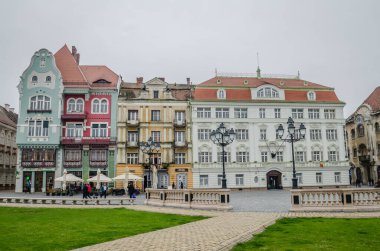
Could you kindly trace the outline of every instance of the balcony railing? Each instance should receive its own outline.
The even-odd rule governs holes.
[[[108,162],[106,161],[91,161],[90,159],[90,166],[93,167],[106,167],[108,166]]]
[[[359,156],[359,161],[362,162],[369,162],[371,160],[371,156],[369,155],[363,155]]]
[[[27,109],[27,113],[50,113],[53,111],[50,109]]]
[[[127,120],[127,125],[132,126],[138,126],[139,124],[139,120],[135,119],[137,120]]]
[[[188,144],[184,141],[175,141],[174,144],[176,147],[186,147],[187,145]]]
[[[22,161],[21,164],[21,166],[26,167],[55,167],[56,164],[55,161]]]
[[[64,167],[72,168],[81,167],[82,165],[82,161],[64,161]]]
[[[88,137],[76,138],[66,137],[62,137],[61,143],[64,145],[84,144],[104,144],[108,145],[112,144],[116,144],[116,137]]]
[[[127,147],[139,147],[139,145],[137,141],[128,141],[127,143]]]
[[[78,119],[83,120],[87,118],[87,112],[83,113],[66,113],[61,116],[62,120],[73,119]]]
[[[186,127],[186,120],[179,120],[175,119],[173,123],[175,127]]]

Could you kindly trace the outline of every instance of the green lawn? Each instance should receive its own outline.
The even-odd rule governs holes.
[[[239,244],[233,249],[234,251],[247,250],[338,250],[380,250],[380,219],[346,219],[324,218],[287,218],[279,220],[276,224],[269,227],[262,233],[245,243]]]
[[[41,208],[14,208],[0,207],[0,250],[67,250],[112,240],[187,223],[206,218],[199,216],[184,216],[136,211],[119,208],[120,209],[69,209],[59,208],[55,209]]]

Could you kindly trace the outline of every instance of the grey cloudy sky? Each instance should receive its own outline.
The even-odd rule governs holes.
[[[355,110],[380,82],[380,0],[334,1],[330,0],[306,1],[300,0],[224,1],[220,0],[208,1],[176,1],[172,0],[132,1],[82,1],[76,0],[54,1],[49,0],[39,1],[1,0],[0,15],[0,89],[0,104],[9,103],[13,106],[18,106],[18,94],[16,86],[19,82],[19,77],[28,65],[34,52],[43,47],[55,52],[66,43],[77,47],[81,55],[81,64],[104,64],[123,76],[123,80],[132,81],[139,76],[149,79],[156,76],[165,77],[170,82],[185,82],[186,77],[190,77],[195,84],[213,77],[215,69],[226,72],[255,72],[257,66],[256,53],[260,53],[260,65],[263,73],[296,74],[299,69],[303,79],[334,87],[339,98],[347,103],[345,110],[346,117]]]

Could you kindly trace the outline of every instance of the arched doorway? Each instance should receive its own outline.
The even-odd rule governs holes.
[[[267,176],[267,189],[282,189],[282,176],[281,172],[274,170],[270,171],[269,171],[266,176]]]
[[[362,172],[360,168],[358,166],[356,169],[356,179],[355,183],[357,187],[358,186],[361,185],[363,181],[362,178]]]

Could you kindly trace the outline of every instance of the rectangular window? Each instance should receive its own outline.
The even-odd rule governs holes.
[[[128,138],[128,142],[138,142],[138,133],[135,131],[128,131],[128,136],[127,136]]]
[[[157,90],[153,91],[153,97],[154,99],[158,99],[159,97],[159,91],[155,91]]]
[[[211,108],[197,108],[197,118],[211,118]]]
[[[321,184],[322,182],[322,173],[318,172],[320,173],[316,173],[316,182],[317,184]]]
[[[261,152],[261,161],[264,162],[268,162],[268,153],[266,152]]]
[[[267,139],[266,136],[266,129],[260,129],[260,140],[266,140]]]
[[[175,131],[175,141],[178,142],[185,142],[185,132],[183,131]]]
[[[185,153],[175,153],[175,164],[185,164],[186,162]]]
[[[241,186],[244,185],[244,174],[236,174],[235,176],[236,184],[237,186]]]
[[[341,172],[336,172],[334,173],[335,179],[335,183],[341,183]]]
[[[90,160],[93,161],[107,161],[107,152],[109,151],[105,150],[90,150]]]
[[[292,118],[295,119],[303,119],[303,109],[301,108],[295,108],[293,109],[292,110]]]
[[[211,129],[198,129],[198,140],[209,140],[209,136],[211,132]]]
[[[127,164],[138,164],[138,153],[127,153]]]
[[[152,140],[155,142],[159,142],[161,141],[160,132],[161,131],[152,131],[151,134]]]
[[[259,108],[259,118],[265,118],[266,117],[265,112],[265,108]]]
[[[222,186],[222,181],[223,175],[219,175],[217,176],[218,180],[218,186]]]
[[[329,151],[328,154],[328,160],[331,161],[338,161],[338,155],[337,151]]]
[[[326,139],[330,141],[334,141],[337,140],[337,130],[335,129],[327,129],[326,132]]]
[[[296,162],[305,162],[306,160],[306,152],[302,151],[296,151],[295,154],[295,158]]]
[[[245,163],[249,162],[249,152],[236,152],[236,161],[239,163]]]
[[[217,108],[215,109],[216,113],[216,118],[229,118],[229,108]]]
[[[303,184],[303,182],[302,173],[296,173],[296,177],[298,181],[298,184]]]
[[[283,153],[284,152],[280,151],[276,153],[276,158],[278,162],[283,162],[284,161],[283,157]]]
[[[319,129],[310,129],[310,140],[321,140],[322,138],[321,134],[321,130]]]
[[[281,118],[281,109],[280,108],[276,108],[274,109],[275,117],[276,118]]]
[[[247,118],[247,108],[235,108],[234,110],[234,114],[235,118]]]
[[[175,121],[178,122],[183,122],[184,124],[185,120],[185,112],[183,111],[175,111]]]
[[[91,133],[92,133],[92,137],[108,137],[108,131],[107,124],[92,124],[92,128]]]
[[[151,113],[151,120],[154,121],[160,121],[160,110],[152,110]]]
[[[212,153],[210,152],[199,152],[198,155],[198,159],[199,163],[211,163],[212,161]]]
[[[239,140],[248,140],[249,136],[248,135],[248,129],[236,129],[236,139]]]
[[[311,119],[319,119],[320,117],[320,110],[318,109],[308,109],[308,118]]]
[[[224,161],[227,163],[231,162],[231,152],[225,152]],[[221,163],[223,162],[222,155],[223,155],[222,152],[218,152],[217,155],[217,160],[220,164]]]
[[[29,121],[28,134],[28,136],[33,137],[39,137],[44,136],[44,137],[48,136],[49,122],[47,121],[43,121],[37,120],[39,121],[31,121],[33,120]]]
[[[65,161],[81,161],[81,150],[66,150],[64,151]]]
[[[34,136],[42,136],[42,121],[36,121],[36,130],[35,128],[36,135]]]
[[[138,111],[136,110],[129,110],[128,113],[128,120],[134,121],[132,120],[138,120]]]
[[[322,152],[320,151],[312,151],[312,161],[318,161],[318,162],[322,160]]]
[[[200,187],[208,187],[208,175],[200,175]]]
[[[42,136],[48,137],[46,136],[48,136],[49,122],[50,121],[43,121],[43,127]]]
[[[335,119],[335,109],[324,109],[324,115],[325,119]]]
[[[66,137],[81,138],[83,134],[83,125],[81,124],[67,124],[66,127]]]

